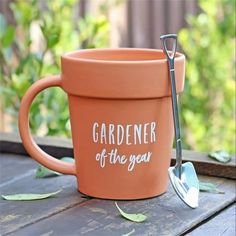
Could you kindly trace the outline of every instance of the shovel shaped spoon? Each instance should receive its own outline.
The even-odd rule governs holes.
[[[170,167],[168,170],[171,183],[175,191],[181,200],[191,208],[198,208],[199,188],[199,181],[196,172],[192,163],[188,162],[182,164],[182,150],[179,119],[177,100],[176,89],[175,76],[174,65],[174,61],[177,45],[177,35],[173,34],[169,34],[167,35],[163,35],[159,38],[163,41],[163,50],[166,55],[168,63],[169,74],[171,87],[171,94],[173,115],[175,135],[176,149],[176,163],[174,167]],[[172,51],[168,51],[167,46],[167,39],[171,39],[173,44]]]

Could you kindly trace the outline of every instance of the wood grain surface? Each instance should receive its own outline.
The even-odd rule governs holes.
[[[236,206],[234,203],[233,205],[229,207],[219,214],[218,214],[213,218],[194,230],[187,235],[191,236],[209,235],[216,236],[232,236],[236,235]]]
[[[236,160],[234,155],[232,159],[229,163],[220,163],[208,157],[207,153],[185,150],[183,150],[183,162],[191,161],[193,163],[196,170],[198,174],[235,179],[236,179]],[[38,145],[46,152],[58,158],[58,157],[69,156],[73,156],[73,149],[71,140],[69,139],[50,137],[33,137]],[[20,137],[17,133],[0,133],[0,152],[12,153],[17,154],[27,155],[27,153],[22,145]],[[175,165],[175,150],[173,150],[173,157],[171,161],[171,165]]]
[[[114,201],[97,199],[86,199],[77,191],[75,177],[69,176],[63,176],[40,179],[35,179],[34,172],[37,165],[35,161],[22,155],[2,154],[0,154],[1,168],[1,181],[0,190],[1,194],[28,193],[39,193],[52,192],[62,188],[62,191],[55,197],[43,200],[33,201],[23,201],[19,202],[0,200],[0,206],[1,210],[0,215],[1,235],[63,235],[121,235],[135,230],[134,235],[182,235],[221,211],[231,204],[235,201],[235,184],[233,180],[215,177],[199,176],[202,181],[215,183],[226,194],[201,193],[200,196],[199,208],[193,210],[186,206],[175,194],[171,186],[169,186],[168,191],[161,196],[151,199],[135,201],[119,201],[118,203],[121,208],[127,212],[132,213],[143,213],[148,216],[148,220],[143,223],[134,223],[121,218],[115,206]]]

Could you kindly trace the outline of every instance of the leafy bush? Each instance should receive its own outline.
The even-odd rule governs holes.
[[[235,20],[235,0],[216,0],[206,1],[199,1],[202,12],[197,16],[188,16],[189,29],[183,29],[179,34],[180,43],[187,57],[186,79],[185,90],[181,97],[181,117],[185,147],[198,150],[207,151],[219,149],[225,149],[231,152],[235,152],[235,80]],[[47,1],[38,1],[34,0],[22,1],[18,0],[11,4],[11,6],[17,26],[7,25],[4,16],[0,14],[0,93],[5,113],[10,114],[12,118],[12,124],[15,130],[17,129],[17,117],[21,98],[32,83],[47,75],[60,73],[60,55],[67,51],[82,48],[104,47],[108,46],[109,25],[107,19],[107,10],[112,1],[105,0],[101,7],[102,13],[100,17],[86,16],[77,21],[71,12],[77,1],[73,0]],[[40,94],[32,105],[30,123],[33,133],[51,135],[57,135],[70,136],[69,117],[65,93],[56,88],[50,88]]]
[[[13,12],[16,23],[16,26],[12,25],[8,25],[3,15],[0,14],[0,67],[1,71],[0,76],[1,85],[0,90],[1,97],[3,98],[3,108],[5,113],[9,114],[12,118],[12,125],[15,131],[17,128],[17,118],[21,99],[30,85],[39,79],[48,75],[60,73],[60,56],[65,52],[80,48],[107,47],[109,42],[109,23],[104,13],[97,17],[88,15],[76,21],[72,10],[78,2],[74,0],[46,1],[38,1],[34,0],[22,1],[14,1],[10,6]],[[66,94],[58,88],[50,88],[39,94],[32,105],[30,115],[30,125],[33,133],[48,135],[55,135],[70,136],[70,129],[68,112]]]
[[[207,151],[221,149],[225,149],[231,152],[235,152],[235,71],[235,1],[229,0],[213,0],[209,1],[201,0],[199,2],[202,12],[197,16],[189,16],[187,19],[191,29],[182,29],[179,35],[181,45],[184,51],[187,56],[186,79],[185,91],[181,98],[181,112],[184,130],[184,138],[186,142],[186,146],[198,150]]]

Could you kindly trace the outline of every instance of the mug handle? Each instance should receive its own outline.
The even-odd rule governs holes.
[[[28,90],[24,96],[21,103],[19,114],[18,125],[21,138],[24,146],[29,155],[34,159],[40,163],[48,168],[61,173],[65,174],[76,175],[76,168],[74,163],[67,163],[59,160],[46,153],[37,145],[33,139],[30,131],[29,122],[29,115],[30,107],[36,95],[43,90],[47,88],[56,86],[61,87],[61,78],[59,74],[55,76],[50,76],[43,79],[39,80],[32,85]]]

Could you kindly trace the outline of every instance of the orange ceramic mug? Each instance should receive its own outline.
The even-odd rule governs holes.
[[[166,191],[168,179],[168,168],[170,164],[173,136],[173,127],[171,97],[167,61],[165,56],[161,50],[143,49],[127,49],[97,49],[81,50],[65,54],[61,59],[62,67],[62,74],[48,77],[38,81],[29,88],[22,101],[19,116],[19,128],[24,147],[33,158],[44,166],[61,173],[75,175],[78,182],[78,190],[83,193],[94,197],[110,199],[141,199],[160,195]],[[45,153],[33,140],[29,128],[29,109],[34,98],[40,91],[53,86],[60,86],[68,95],[75,164],[62,162]],[[175,67],[177,94],[183,90],[184,82],[185,58],[183,54],[176,53]]]

